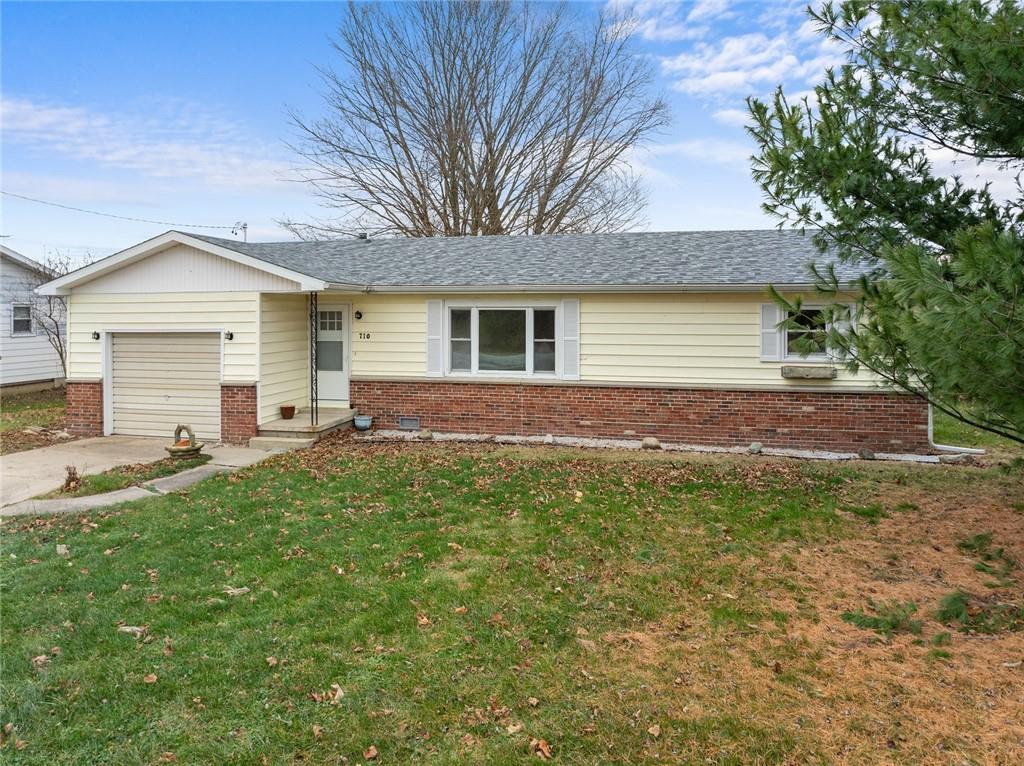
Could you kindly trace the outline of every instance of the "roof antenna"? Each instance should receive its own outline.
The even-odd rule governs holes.
[[[238,221],[240,222],[236,222],[231,230],[232,235],[237,236],[240,231],[243,237],[243,242],[247,242],[247,230],[248,226],[246,222],[242,222]]]

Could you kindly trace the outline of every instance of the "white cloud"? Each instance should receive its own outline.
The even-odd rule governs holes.
[[[1005,202],[1017,199],[1020,193],[1017,183],[1017,174],[1010,168],[1000,167],[998,163],[989,161],[979,162],[973,158],[962,155],[950,149],[932,144],[925,144],[922,149],[932,165],[933,171],[936,175],[950,177],[957,175],[965,185],[979,189],[988,183],[990,193],[997,202]]]
[[[139,189],[134,185],[110,179],[90,178],[19,171],[5,170],[3,174],[4,189],[31,197],[49,200],[59,200],[66,204],[101,203],[117,205],[126,204],[139,204]]]
[[[691,22],[704,21],[724,17],[722,16],[731,15],[727,13],[728,9],[731,4],[730,0],[697,0],[687,16],[687,20]]]
[[[608,0],[606,6],[609,11],[629,17],[635,25],[636,31],[643,39],[653,41],[677,41],[701,39],[709,33],[710,29],[707,23],[717,17],[721,16],[728,4],[727,0],[700,0],[696,3],[667,0],[638,0],[634,3],[627,0]],[[721,8],[716,12],[716,6]]]
[[[725,108],[715,111],[713,114],[714,119],[719,122],[726,125],[741,127],[747,125],[750,121],[750,114],[748,110],[735,108]]]
[[[0,103],[0,121],[3,125],[4,145],[21,145],[43,157],[59,156],[98,165],[108,170],[118,169],[160,179],[186,179],[215,189],[248,191],[278,189],[291,172],[291,165],[282,155],[282,149],[248,137],[237,123],[197,105],[172,101],[163,103],[160,109],[150,114],[108,114],[77,106],[45,104],[25,98],[4,97]]]
[[[648,148],[647,152],[654,158],[667,156],[714,164],[747,167],[753,148],[742,141],[713,138],[698,138],[655,145]]]
[[[769,90],[779,84],[796,83],[804,85],[818,81],[826,68],[841,62],[842,52],[834,45],[824,41],[816,45],[797,44],[793,35],[785,32],[771,37],[760,32],[724,37],[712,43],[699,42],[691,50],[661,60],[662,72],[674,79],[672,87],[683,93],[705,96],[751,95]]]

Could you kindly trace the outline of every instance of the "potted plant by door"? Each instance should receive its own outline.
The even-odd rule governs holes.
[[[281,418],[287,420],[291,419],[295,416],[296,407],[293,405],[281,405],[280,410]]]

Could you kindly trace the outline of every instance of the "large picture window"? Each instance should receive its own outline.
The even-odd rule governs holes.
[[[448,369],[450,373],[476,374],[553,375],[556,370],[556,328],[554,307],[474,307],[450,307],[448,314]]]

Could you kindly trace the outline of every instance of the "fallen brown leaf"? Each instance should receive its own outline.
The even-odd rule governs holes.
[[[143,680],[147,684],[153,684],[157,682],[157,675],[153,673],[145,675]]]
[[[364,751],[363,756],[368,760],[375,760],[378,756],[378,749],[373,745],[371,745]]]
[[[660,736],[661,732],[660,724],[654,724],[647,729],[648,734],[656,738]]]
[[[577,638],[576,640],[579,645],[586,651],[592,653],[597,651],[597,646],[595,642],[591,640],[583,638]]]

